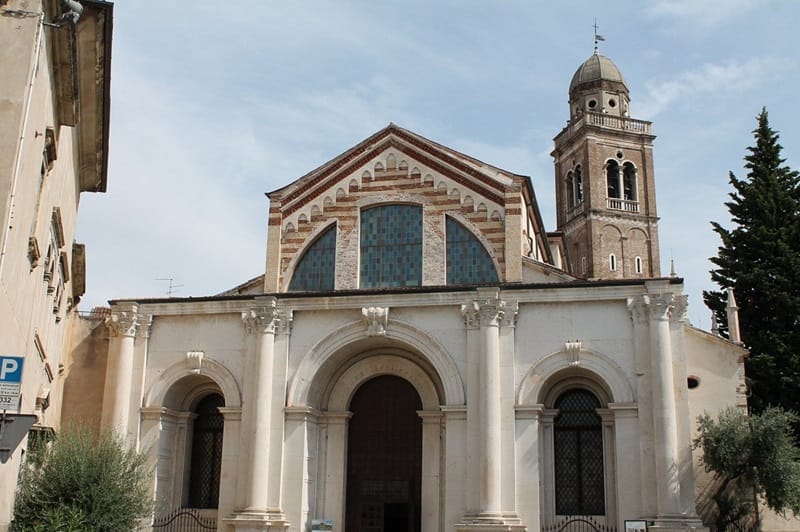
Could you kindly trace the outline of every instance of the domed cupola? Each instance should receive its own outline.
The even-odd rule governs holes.
[[[629,91],[623,75],[611,59],[602,55],[595,49],[594,53],[577,69],[571,81],[569,91],[571,115],[573,119],[580,116],[585,112],[593,112],[604,113],[619,116],[629,116]]]

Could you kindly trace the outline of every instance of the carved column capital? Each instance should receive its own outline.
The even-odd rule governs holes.
[[[135,337],[140,324],[140,316],[137,311],[137,305],[132,305],[122,310],[112,311],[111,315],[105,322],[111,336],[116,337],[122,336],[127,337]]]
[[[476,329],[479,327],[480,321],[478,313],[478,307],[476,302],[466,303],[461,305],[461,312],[464,319],[466,328],[469,329]]]
[[[673,307],[670,314],[670,317],[673,322],[681,322],[681,323],[686,321],[688,306],[688,296],[684,294],[674,296]]]
[[[632,298],[627,299],[627,308],[631,315],[631,317],[635,323],[643,323],[647,321],[648,313],[647,305],[642,297]]]
[[[362,310],[362,315],[367,325],[367,336],[385,336],[388,326],[388,319],[389,307],[364,307]]]
[[[242,312],[242,318],[245,329],[248,334],[285,334],[290,330],[292,319],[292,312],[277,307],[277,303],[274,299],[266,306],[252,308],[246,311]]]
[[[505,301],[504,304],[504,308],[503,315],[501,319],[501,325],[504,327],[515,327],[517,321],[519,310],[519,305],[517,301]]]
[[[505,315],[505,310],[506,302],[501,299],[492,299],[480,300],[475,302],[478,308],[478,312],[481,326],[498,327],[502,321]]]
[[[151,331],[153,319],[153,315],[149,314],[141,314],[140,312],[138,320],[138,328],[136,333],[136,337],[149,338]]]

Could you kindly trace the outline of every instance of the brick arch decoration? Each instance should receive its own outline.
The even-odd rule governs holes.
[[[553,388],[563,379],[577,380],[585,379],[588,388],[600,393],[601,397],[610,403],[634,403],[635,394],[630,382],[622,368],[606,355],[579,346],[574,343],[567,343],[562,350],[549,354],[531,366],[520,382],[517,392],[516,402],[517,406],[544,404],[552,393]]]
[[[376,336],[367,336],[367,325],[363,321],[353,322],[330,333],[314,345],[302,359],[288,386],[287,403],[289,407],[308,406],[322,410],[335,399],[337,381],[351,369],[372,356],[379,356],[383,353],[392,358],[403,358],[425,374],[436,392],[437,401],[442,405],[465,405],[465,395],[463,381],[453,358],[435,338],[405,322],[389,319],[384,335]],[[414,370],[418,384],[422,382],[420,375]],[[391,372],[399,371],[399,365]],[[404,365],[406,372],[410,366]]]

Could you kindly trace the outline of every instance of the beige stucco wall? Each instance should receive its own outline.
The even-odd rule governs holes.
[[[59,3],[40,0],[11,0],[0,4],[0,130],[0,355],[25,357],[19,413],[38,415],[37,426],[56,430],[60,427],[61,399],[64,383],[64,367],[75,320],[73,285],[77,279],[82,286],[82,265],[77,271],[73,264],[73,246],[79,198],[78,128],[59,124],[53,64],[54,31],[71,31],[70,26],[58,30],[43,26],[40,21],[54,18],[51,9]],[[0,531],[9,524],[20,459],[26,444],[24,439],[0,474]],[[48,129],[55,144],[55,160],[43,170],[43,155]],[[30,241],[38,243],[39,258],[29,254]],[[37,397],[48,400],[47,408],[37,407]],[[94,102],[81,102],[89,111]],[[90,64],[91,73],[95,75],[94,65]]]

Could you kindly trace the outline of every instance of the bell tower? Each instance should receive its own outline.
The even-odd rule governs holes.
[[[652,158],[653,136],[650,122],[631,118],[629,90],[621,72],[613,62],[596,50],[575,72],[569,88],[570,117],[566,127],[555,137],[554,157],[556,190],[557,231],[562,232],[571,273],[591,279],[623,279],[660,277],[654,173]]]

